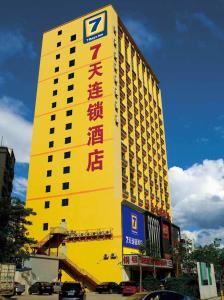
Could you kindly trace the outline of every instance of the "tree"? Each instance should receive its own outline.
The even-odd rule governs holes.
[[[182,275],[182,271],[189,272],[190,272],[195,268],[195,264],[191,255],[191,243],[187,240],[181,240],[176,242],[174,247],[171,247],[171,252],[173,263],[175,269],[175,273],[176,277],[178,277]]]
[[[199,246],[192,252],[191,257],[195,262],[202,262],[215,264],[214,265],[217,279],[219,279],[221,284],[221,282],[224,274],[224,248],[221,247],[218,239],[215,239],[214,242],[208,245],[203,246]]]
[[[36,241],[28,236],[27,225],[31,225],[31,222],[26,219],[31,215],[36,215],[32,210],[33,209],[25,208],[24,203],[20,199],[16,198],[12,198],[11,201],[7,199],[0,199],[0,263],[12,262],[17,264],[21,262],[22,259],[26,258],[29,254],[28,249],[29,245],[34,243]]]

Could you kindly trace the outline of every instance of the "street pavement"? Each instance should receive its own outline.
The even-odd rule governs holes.
[[[87,295],[86,300],[119,300],[124,299],[122,295],[116,294],[103,294],[91,293],[87,293]],[[11,299],[16,300],[58,300],[58,296],[59,295],[55,294],[50,296],[48,295],[24,295],[12,297]]]

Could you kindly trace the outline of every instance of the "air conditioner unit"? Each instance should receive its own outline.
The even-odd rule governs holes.
[[[111,258],[112,259],[116,259],[117,257],[116,253],[111,253],[110,259]]]
[[[108,254],[104,254],[103,258],[104,260],[108,260],[109,259],[109,255]]]

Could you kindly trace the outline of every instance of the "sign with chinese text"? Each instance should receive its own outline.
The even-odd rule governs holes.
[[[128,207],[124,206],[122,206],[122,218],[123,238],[123,247],[126,247],[138,249],[140,244],[144,241],[145,237],[144,232],[144,215]]]
[[[132,255],[123,255],[123,265],[127,265],[132,266],[140,265],[147,267],[147,266],[151,267],[155,265],[158,268],[173,268],[172,260],[168,259],[162,259],[154,261],[153,258],[152,258],[148,256],[143,256],[131,254]]]

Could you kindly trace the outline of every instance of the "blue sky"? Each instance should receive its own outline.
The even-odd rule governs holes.
[[[62,2],[57,0],[40,1],[9,1],[2,2],[0,14],[0,135],[4,135],[4,141],[9,146],[14,147],[17,159],[15,189],[17,194],[24,198],[29,156],[29,144],[34,110],[42,32],[71,19],[75,18],[90,11],[110,3],[114,5],[119,14],[160,80],[160,85],[162,92],[169,167],[172,173],[171,193],[175,195],[174,206],[181,197],[181,190],[177,198],[174,184],[179,169],[184,171],[184,175],[196,167],[209,173],[207,166],[214,168],[214,162],[218,177],[218,183],[223,180],[224,118],[224,14],[224,0],[190,0],[184,1],[175,0],[167,1],[161,0],[153,1],[149,0],[141,1],[75,1],[67,0]],[[195,230],[203,230],[203,224],[188,226],[177,218],[186,229]],[[224,203],[224,193],[221,189],[220,196]],[[206,165],[205,160],[212,163]],[[198,198],[204,198],[199,193]],[[4,121],[8,120],[7,127]]]

